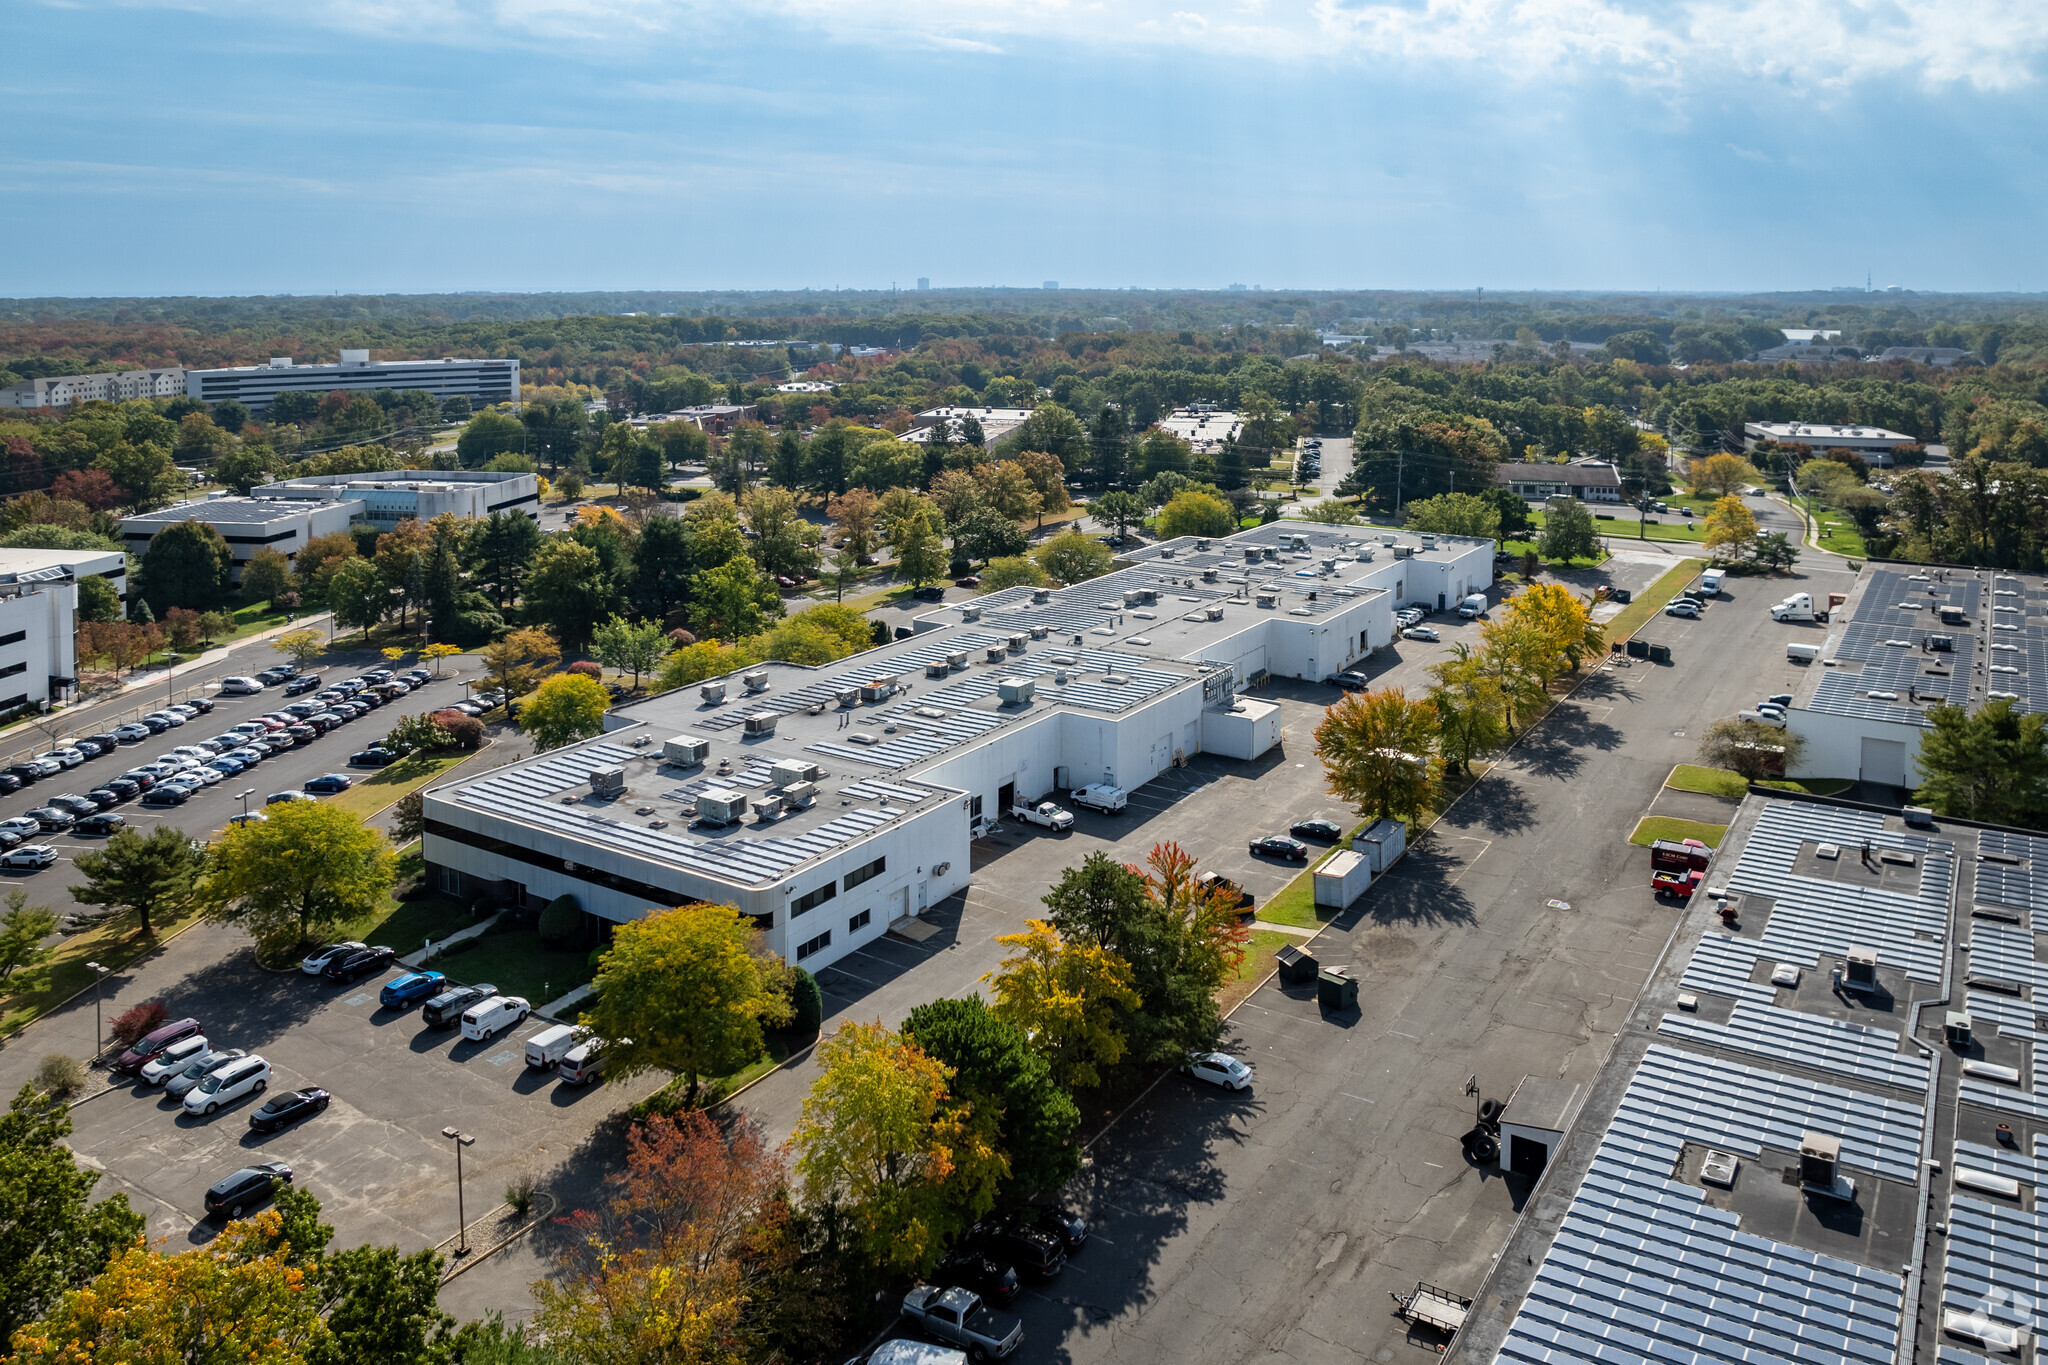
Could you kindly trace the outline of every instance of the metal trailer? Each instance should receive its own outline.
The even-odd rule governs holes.
[[[1446,1334],[1448,1339],[1438,1351],[1447,1351],[1464,1325],[1473,1300],[1419,1280],[1415,1290],[1405,1297],[1389,1290],[1403,1320],[1413,1326],[1424,1326]]]

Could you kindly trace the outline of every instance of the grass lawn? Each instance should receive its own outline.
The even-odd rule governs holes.
[[[188,910],[182,914],[159,914],[154,917],[155,935],[143,936],[126,917],[115,926],[103,926],[71,936],[58,946],[53,957],[36,969],[15,974],[0,990],[0,1035],[11,1033],[93,984],[93,974],[86,964],[94,960],[118,972],[149,952],[169,934],[197,919],[197,911]]]
[[[1628,839],[1631,844],[1647,846],[1656,840],[1671,840],[1698,839],[1712,848],[1717,848],[1729,826],[1667,817],[1649,816],[1641,819]]]
[[[287,624],[289,614],[282,610],[272,608],[269,602],[257,605],[242,607],[233,612],[236,627],[235,634],[229,639],[209,642],[216,646],[228,643]]]
[[[1856,784],[1852,779],[1786,779],[1763,781],[1757,785],[1782,790],[1799,791],[1814,795],[1825,796],[1838,795]]]
[[[366,819],[374,815],[403,797],[435,780],[442,774],[471,756],[470,750],[434,755],[413,755],[355,783],[349,790],[325,799],[329,804],[338,806]]]
[[[1747,794],[1748,781],[1733,771],[1682,763],[1674,769],[1667,779],[1666,786],[1675,790],[1705,794],[1731,800],[1739,800]]]
[[[497,985],[502,994],[523,996],[536,1008],[593,979],[588,948],[559,950],[542,947],[537,930],[520,929],[502,933],[486,933],[456,946],[456,951],[445,958],[437,958],[431,965],[461,982],[489,981]]]
[[[1817,540],[1822,548],[1850,557],[1861,558],[1868,554],[1864,539],[1853,523],[1841,514],[1823,508],[1818,514],[1820,528]]]
[[[1663,610],[1670,600],[1704,568],[1706,560],[1686,559],[1667,571],[1623,608],[1604,628],[1609,641],[1627,639]]]
[[[1352,839],[1374,821],[1361,820],[1348,826],[1343,841],[1317,853],[1306,868],[1257,910],[1257,920],[1314,930],[1338,913],[1327,907],[1318,907],[1314,901],[1313,871],[1336,852],[1350,847]],[[1439,789],[1434,807],[1411,824],[1410,841],[1433,825],[1445,809],[1476,782],[1491,765],[1481,763],[1465,774],[1447,774]]]
[[[841,604],[848,608],[862,612],[905,605],[911,600],[912,586],[908,582],[858,596],[850,596]]]

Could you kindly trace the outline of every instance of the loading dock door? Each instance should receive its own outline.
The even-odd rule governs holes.
[[[1008,813],[1016,801],[1016,792],[1015,781],[1003,783],[999,789],[997,806],[999,819]]]
[[[1515,1173],[1535,1178],[1541,1175],[1547,1163],[1548,1146],[1543,1142],[1519,1135],[1513,1135],[1510,1139],[1510,1169]]]
[[[1863,737],[1861,741],[1861,780],[1901,787],[1906,786],[1906,746],[1904,742]]]

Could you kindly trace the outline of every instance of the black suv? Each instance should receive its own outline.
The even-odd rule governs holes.
[[[395,950],[387,946],[371,946],[336,958],[328,963],[321,973],[324,978],[332,982],[351,983],[368,974],[389,967],[396,959]]]
[[[434,1028],[450,1028],[458,1025],[464,1012],[471,1006],[499,993],[495,985],[484,983],[475,985],[458,987],[438,993],[422,1007],[422,1020],[428,1026]]]
[[[224,1216],[230,1219],[239,1218],[245,1210],[270,1199],[280,1185],[289,1185],[293,1179],[292,1167],[283,1162],[268,1162],[239,1170],[210,1187],[205,1196],[205,1206],[209,1216]]]
[[[1056,1277],[1065,1266],[1066,1257],[1062,1239],[1032,1227],[1017,1224],[991,1221],[975,1225],[968,1240],[969,1245],[994,1259],[1013,1263],[1019,1272],[1042,1280]]]
[[[297,696],[318,689],[321,685],[320,674],[304,674],[291,679],[284,688],[284,695],[289,696]]]
[[[953,1251],[936,1268],[934,1282],[942,1287],[961,1287],[975,1292],[991,1305],[1006,1308],[1021,1294],[1021,1284],[1015,1269],[979,1251],[966,1249]]]

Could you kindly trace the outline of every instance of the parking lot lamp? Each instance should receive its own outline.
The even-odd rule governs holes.
[[[95,982],[95,1047],[94,1058],[97,1059],[103,1049],[101,1017],[101,981],[111,970],[94,961],[89,961],[86,965],[94,972]]]
[[[255,789],[248,789],[238,794],[242,804],[242,814],[245,818],[249,813],[248,804],[249,798],[255,794]]]
[[[462,1150],[475,1141],[474,1136],[463,1133],[453,1127],[444,1127],[442,1134],[454,1143],[457,1163],[458,1209],[458,1247],[455,1254],[459,1257],[467,1255],[466,1232],[466,1217],[463,1201]]]

